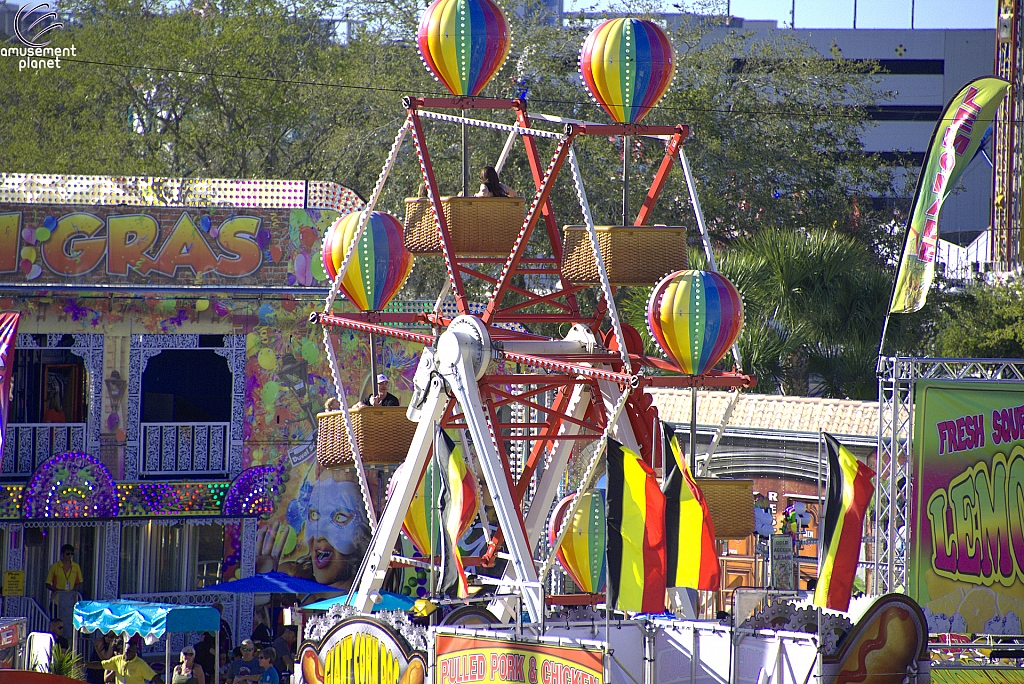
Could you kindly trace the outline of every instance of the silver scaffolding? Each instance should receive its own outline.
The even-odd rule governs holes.
[[[911,527],[913,407],[916,380],[957,380],[961,379],[1024,382],[1024,359],[978,359],[881,357],[878,368],[879,388],[879,425],[876,464],[876,486],[873,547],[873,594],[880,595],[893,592],[905,593],[907,589],[907,553],[909,548]]]

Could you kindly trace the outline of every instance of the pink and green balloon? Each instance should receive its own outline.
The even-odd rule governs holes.
[[[371,213],[360,241],[344,275],[340,288],[353,304],[362,311],[378,311],[386,307],[391,300],[401,289],[411,272],[413,263],[413,256],[404,246],[404,228],[396,218],[387,213],[375,211]],[[322,253],[324,267],[331,280],[335,279],[355,236],[362,212],[353,212],[336,220],[328,229],[323,240]]]
[[[673,50],[662,28],[650,21],[630,18],[619,18],[606,21],[593,30],[584,43],[580,56],[580,72],[587,87],[593,97],[616,123],[636,124],[654,107],[671,83],[676,68]]]
[[[596,593],[603,590],[606,578],[605,551],[606,540],[605,517],[605,499],[603,490],[593,489],[581,494],[581,500],[571,524],[556,552],[557,559],[576,585],[586,593]],[[552,511],[548,531],[549,544],[554,545],[558,532],[575,496],[572,494],[559,502]]]
[[[500,7],[492,0],[434,0],[421,17],[418,35],[419,50],[425,64],[434,75],[454,96],[477,96],[507,59],[511,45],[511,35],[508,23]]]
[[[743,302],[735,286],[723,276],[715,272],[687,270],[666,275],[653,289],[647,308],[647,318],[650,331],[666,354],[674,360],[684,375],[702,375],[712,369],[724,356],[736,340],[743,326]]]

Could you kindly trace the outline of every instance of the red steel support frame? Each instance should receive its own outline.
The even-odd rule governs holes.
[[[520,521],[523,525],[522,501],[546,451],[560,440],[598,440],[608,421],[603,402],[592,400],[582,420],[570,415],[570,397],[577,386],[589,386],[592,398],[600,396],[599,381],[609,381],[630,392],[629,409],[644,415],[629,416],[636,432],[646,435],[651,430],[636,423],[650,418],[643,392],[644,387],[752,387],[755,379],[736,373],[712,372],[702,376],[641,376],[633,373],[640,365],[679,372],[673,363],[630,352],[630,368],[624,368],[621,357],[613,351],[542,356],[504,351],[503,340],[535,339],[539,336],[492,327],[500,321],[585,324],[598,334],[608,306],[599,302],[592,317],[582,317],[574,294],[585,287],[571,284],[561,272],[562,240],[550,198],[553,185],[577,136],[667,136],[666,152],[634,224],[646,225],[689,130],[686,125],[668,126],[569,124],[545,168],[534,136],[522,135],[536,190],[533,202],[507,258],[463,258],[455,253],[424,134],[420,109],[513,110],[519,128],[532,127],[525,101],[478,98],[404,98],[423,178],[441,237],[443,257],[459,314],[470,314],[463,276],[477,277],[495,286],[481,319],[490,328],[496,359],[544,372],[484,375],[478,385],[494,442],[505,467]],[[450,318],[429,312],[404,314],[377,312],[311,315],[310,321],[325,326],[361,331],[425,345],[435,344],[435,335],[390,327],[397,323],[416,323],[446,327]],[[536,423],[501,423],[496,409],[515,402],[544,412],[546,420]],[[514,275],[559,275],[561,290],[540,294],[511,283]],[[525,257],[527,244],[542,215],[552,250],[552,258]],[[521,440],[533,442],[518,481],[514,480],[504,443]],[[448,428],[466,427],[464,419],[454,399],[449,400],[440,424]],[[503,535],[498,529],[481,561],[490,564],[501,544]],[[503,263],[498,278],[466,265],[470,263]],[[551,390],[558,390],[550,408],[537,402],[536,397]],[[569,422],[580,427],[578,435],[559,435],[560,428]],[[518,294],[526,299],[501,308],[505,294]],[[533,435],[501,435],[503,429],[537,430]],[[552,312],[522,312],[538,303],[554,308]]]

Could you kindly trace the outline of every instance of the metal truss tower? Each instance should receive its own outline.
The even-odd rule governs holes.
[[[879,367],[879,427],[877,457],[872,591],[876,595],[907,591],[908,570],[906,560],[909,549],[912,524],[913,468],[914,456],[912,448],[915,382],[919,380],[980,380],[1024,382],[1024,360],[907,358],[882,357]]]
[[[999,0],[996,37],[995,74],[1011,83],[1010,91],[998,110],[993,128],[994,138],[994,183],[991,232],[991,257],[997,271],[1013,270],[1021,266],[1021,244],[1024,207],[1020,195],[1024,181],[1024,43],[1024,0]]]

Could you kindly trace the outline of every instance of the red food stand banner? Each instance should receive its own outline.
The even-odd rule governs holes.
[[[471,637],[437,634],[435,644],[435,684],[481,684],[517,682],[521,684],[604,684],[603,655],[600,649],[506,640],[497,638]]]

